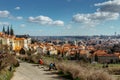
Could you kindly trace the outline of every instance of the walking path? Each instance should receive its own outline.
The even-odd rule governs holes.
[[[35,64],[25,63],[27,62],[21,62],[19,67],[18,67],[14,73],[14,75],[11,80],[67,80],[65,79],[64,79],[58,75],[54,73],[56,72],[54,71],[55,72],[51,71],[47,71],[47,69],[44,69],[39,67]]]

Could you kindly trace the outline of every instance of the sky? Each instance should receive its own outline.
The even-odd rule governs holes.
[[[114,35],[115,31],[118,34],[120,34],[120,0],[0,0],[0,30],[1,32],[4,25],[6,29],[6,31],[8,26],[13,27],[14,31],[15,34],[18,35],[28,34],[32,36],[78,36],[89,35],[87,36],[94,35]]]

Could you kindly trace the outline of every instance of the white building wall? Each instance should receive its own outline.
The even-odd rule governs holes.
[[[8,47],[10,44],[10,39],[8,37],[6,40],[7,42]]]
[[[2,43],[3,45],[7,45],[7,39],[6,38],[2,38]]]
[[[28,49],[28,45],[27,40],[26,38],[24,41],[24,48]]]
[[[27,38],[27,44],[31,44],[31,38]]]

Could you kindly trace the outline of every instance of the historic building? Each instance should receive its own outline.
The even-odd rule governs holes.
[[[14,33],[13,29],[11,28],[10,30],[8,29],[10,28],[6,29],[10,31],[7,31],[6,32],[4,27],[3,26],[3,31],[1,32],[0,33],[0,43],[1,45],[5,45],[9,46],[9,49],[13,50],[18,51],[22,48],[24,48],[28,49],[28,45],[32,44],[31,43],[31,38],[27,37],[23,38],[25,37],[20,37],[20,38],[15,36]]]

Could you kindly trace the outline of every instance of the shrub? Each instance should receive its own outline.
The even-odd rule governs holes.
[[[113,68],[108,68],[108,72],[111,73],[115,75],[120,75],[120,68],[118,67],[111,67]]]
[[[63,71],[64,74],[68,74],[72,76],[73,79],[88,80],[113,80],[113,79],[109,73],[104,71],[105,70],[100,69],[96,69],[91,67],[84,66],[84,67],[78,64],[71,62],[66,62],[68,63],[64,62],[61,62],[57,64],[57,66],[58,70]]]
[[[15,57],[14,55],[6,53],[2,54],[0,54],[0,80],[10,80],[13,75],[14,69],[13,71],[14,67],[18,67],[19,65],[18,66],[19,63]]]
[[[10,80],[11,79],[13,75],[13,71],[4,70],[0,72],[0,80]]]
[[[6,53],[3,54],[0,54],[0,70],[1,70],[7,67],[12,65],[18,67],[16,66],[20,66],[18,65],[19,63],[15,57],[14,55]]]
[[[29,55],[27,54],[25,55],[19,55],[18,58],[24,61],[30,62],[33,63],[38,63],[38,62],[41,57],[41,55],[39,54],[33,54]]]

